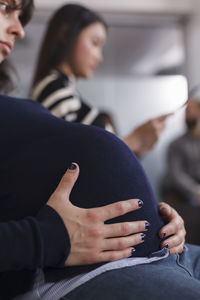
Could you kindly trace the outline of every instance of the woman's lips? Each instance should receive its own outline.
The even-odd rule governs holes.
[[[13,43],[0,41],[0,47],[2,48],[6,55],[9,55],[13,47]]]

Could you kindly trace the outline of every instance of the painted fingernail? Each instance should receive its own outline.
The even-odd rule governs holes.
[[[76,164],[72,163],[71,164],[68,169],[71,170],[75,170],[77,168]]]
[[[145,228],[147,231],[150,227],[152,225],[148,222],[146,222],[145,224]]]
[[[168,248],[169,246],[170,245],[166,244],[165,243],[164,248]]]
[[[141,239],[144,240],[146,236],[146,234],[142,233],[141,235]]]
[[[163,232],[162,234],[162,238],[163,240],[166,236],[166,232]]]
[[[143,201],[141,200],[138,201],[138,206],[141,207],[143,206]]]
[[[136,251],[135,247],[134,249],[133,247],[131,250],[131,255],[134,255]]]

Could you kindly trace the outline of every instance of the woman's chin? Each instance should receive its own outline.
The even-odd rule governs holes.
[[[94,75],[94,71],[92,70],[88,70],[84,72],[83,71],[81,77],[87,79],[89,79],[93,77]]]
[[[75,76],[77,78],[88,79],[92,78],[94,73],[92,72],[86,72],[88,73],[84,72],[78,72],[80,73],[76,73]]]
[[[94,76],[94,72],[92,71],[91,71],[89,72],[85,75],[86,80],[87,79],[89,79],[93,77]]]

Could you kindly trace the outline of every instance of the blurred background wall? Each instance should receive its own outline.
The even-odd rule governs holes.
[[[200,81],[199,55],[200,51],[200,0],[194,0],[84,0],[78,0],[79,3],[86,5],[102,13],[109,26],[108,40],[104,52],[104,61],[92,80],[86,81],[81,80],[78,84],[80,92],[89,103],[111,113],[120,136],[127,133],[133,128],[149,118],[168,112],[174,112],[187,98],[187,89]],[[27,38],[17,43],[16,48],[12,55],[15,56],[16,66],[19,76],[16,92],[20,96],[27,97],[41,38],[45,29],[45,25],[53,10],[65,3],[78,1],[48,0],[36,0],[36,11],[32,21],[27,27]],[[165,153],[169,142],[184,131],[184,109],[178,111],[166,120],[166,130],[152,152],[141,159],[158,197],[159,197],[159,183],[165,168]]]

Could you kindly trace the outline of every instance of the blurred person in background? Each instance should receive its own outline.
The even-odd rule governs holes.
[[[103,55],[102,51],[107,37],[107,25],[101,16],[91,10],[79,5],[71,4],[67,4],[54,13],[48,25],[47,30],[43,40],[33,81],[33,85],[31,93],[31,98],[39,102],[52,112],[56,116],[71,122],[78,122],[89,125],[95,125],[107,129],[108,131],[115,132],[115,128],[107,120],[97,109],[86,104],[76,89],[76,78],[90,78],[94,73],[98,66],[103,60]],[[151,149],[158,139],[165,126],[164,121],[168,115],[164,115],[148,121],[135,129],[127,136],[122,139],[137,156],[141,156],[147,153]]]
[[[173,191],[174,196],[177,200],[177,202],[186,203],[196,206],[200,206],[200,86],[191,95],[186,108],[185,115],[186,132],[171,143],[169,146],[167,157],[167,174],[165,180],[166,189]]]
[[[200,239],[198,229],[200,225],[200,151],[200,86],[196,86],[190,93],[189,100],[186,108],[185,115],[186,132],[181,136],[174,140],[169,146],[167,157],[167,167],[166,174],[164,177],[162,185],[162,192],[166,201],[172,205],[175,206],[184,219],[188,233],[187,239],[191,242],[200,244]]]

